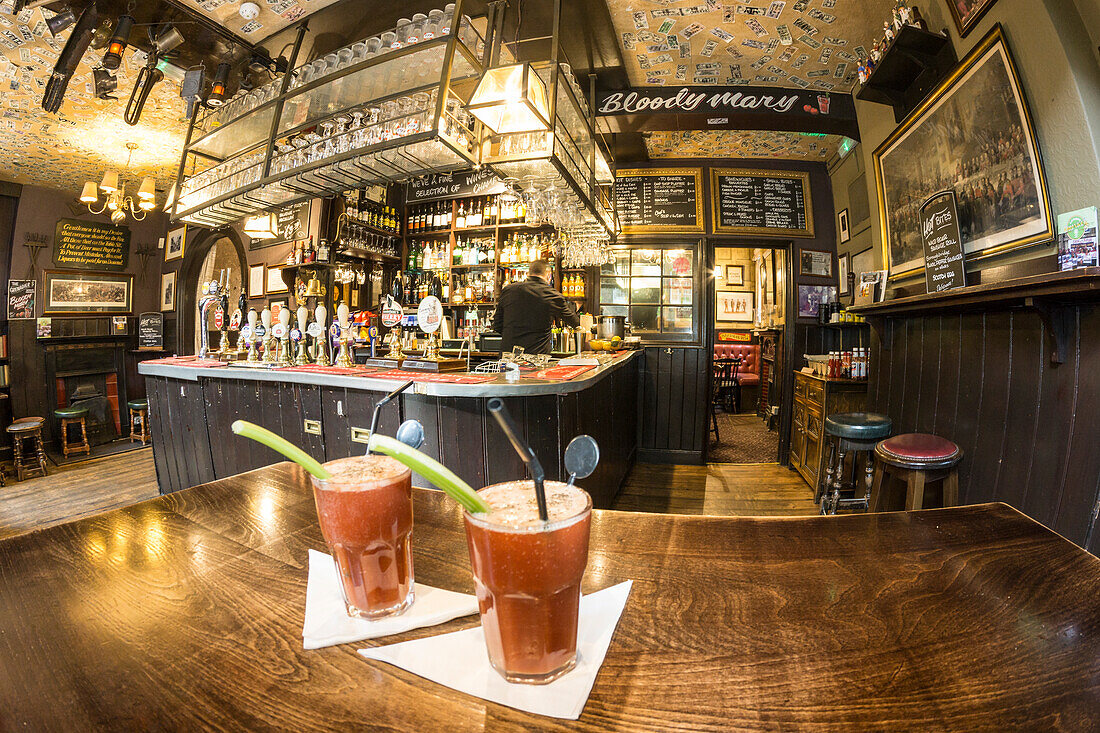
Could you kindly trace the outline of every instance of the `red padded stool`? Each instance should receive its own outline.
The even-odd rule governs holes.
[[[905,511],[924,508],[925,487],[929,484],[937,482],[941,484],[944,508],[958,505],[958,481],[957,466],[962,457],[962,452],[958,445],[947,439],[935,435],[923,433],[908,433],[882,440],[875,447],[876,466],[872,494],[873,512],[885,511],[885,495],[890,477],[896,478],[906,483]]]

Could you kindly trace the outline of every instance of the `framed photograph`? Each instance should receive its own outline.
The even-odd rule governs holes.
[[[288,301],[284,299],[274,300],[269,301],[268,307],[271,313],[273,323],[277,322],[280,312],[288,308]]]
[[[817,318],[819,309],[822,303],[829,302],[837,298],[837,289],[833,286],[799,284],[798,289],[798,318]]]
[[[187,227],[185,225],[168,232],[165,248],[165,261],[169,261],[182,258],[184,254]]]
[[[160,296],[160,312],[173,311],[175,307],[176,289],[176,271],[162,273],[161,277]]]
[[[960,37],[965,38],[973,29],[988,10],[995,4],[996,0],[945,0],[953,18]]]
[[[740,286],[744,285],[744,265],[726,265],[725,270],[725,284],[729,286]]]
[[[955,69],[873,154],[883,239],[887,244],[881,269],[888,269],[891,278],[919,274],[925,267],[918,212],[930,196],[946,188],[957,194],[961,235],[969,261],[1053,238],[1053,223],[1045,178],[1031,118],[1001,27],[997,25]]]
[[[248,298],[254,298],[263,297],[265,293],[265,264],[249,265],[248,276]]]
[[[848,209],[844,209],[839,212],[838,219],[838,223],[839,239],[840,243],[845,243],[851,240],[849,217]]]
[[[45,274],[45,314],[56,315],[129,314],[132,309],[131,305],[133,276],[125,273],[108,273],[57,271],[47,270]]]
[[[848,278],[851,266],[851,256],[848,252],[838,257],[838,277],[839,291],[840,295],[849,295],[850,291],[848,282]]]
[[[277,267],[268,267],[266,271],[266,281],[265,290],[266,294],[272,294],[288,292],[288,288],[282,279],[281,273],[283,269],[282,265]]]
[[[720,291],[715,294],[717,299],[716,308],[716,320],[720,322],[742,322],[751,323],[754,319],[754,293],[750,291]]]
[[[832,277],[833,273],[832,264],[832,253],[830,252],[807,250],[799,250],[799,274],[803,275],[819,277]]]

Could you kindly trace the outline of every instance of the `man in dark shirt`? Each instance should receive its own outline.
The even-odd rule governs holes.
[[[555,319],[568,326],[577,326],[580,322],[577,311],[560,293],[549,286],[547,279],[548,264],[544,261],[531,262],[528,279],[514,283],[503,288],[492,323],[493,330],[502,335],[502,351],[509,352],[516,346],[522,347],[526,353],[552,353],[551,329]]]

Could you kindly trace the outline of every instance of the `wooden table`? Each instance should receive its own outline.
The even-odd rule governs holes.
[[[84,520],[0,542],[0,730],[199,729],[573,730],[774,729],[799,730],[1097,730],[1100,720],[1100,561],[1005,505],[994,504],[910,513],[781,519],[726,518],[595,511],[586,593],[632,578],[634,589],[580,722],[540,718],[463,695],[355,654],[356,643],[306,653],[301,642],[307,548],[324,548],[305,478],[296,467],[280,464]],[[416,579],[457,591],[473,591],[459,512],[441,493],[416,490]],[[473,617],[393,637],[399,640],[470,627]]]

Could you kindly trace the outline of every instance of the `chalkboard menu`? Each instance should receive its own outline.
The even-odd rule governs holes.
[[[137,331],[138,339],[138,348],[142,350],[158,350],[163,348],[163,335],[164,319],[162,313],[152,312],[147,312],[139,314]]]
[[[406,190],[406,203],[413,204],[459,198],[476,197],[500,194],[509,189],[502,180],[486,167],[474,171],[426,176],[414,179],[409,184]]]
[[[53,264],[60,269],[71,269],[119,272],[127,270],[131,233],[128,227],[71,219],[61,219],[56,224]]]
[[[249,249],[254,250],[288,243],[309,237],[310,211],[310,201],[297,204],[275,210],[276,228],[277,237],[270,239],[255,239],[250,242]]]
[[[715,233],[814,237],[814,230],[808,173],[783,171],[712,168],[711,191],[712,215]]]
[[[951,189],[933,195],[921,206],[919,214],[923,248],[925,257],[926,291],[932,293],[965,286],[964,252],[961,237],[955,193]]]
[[[616,205],[623,234],[652,233],[682,233],[703,232],[702,187],[702,169],[690,169],[661,168],[657,169],[622,169],[616,172],[615,185]]]

